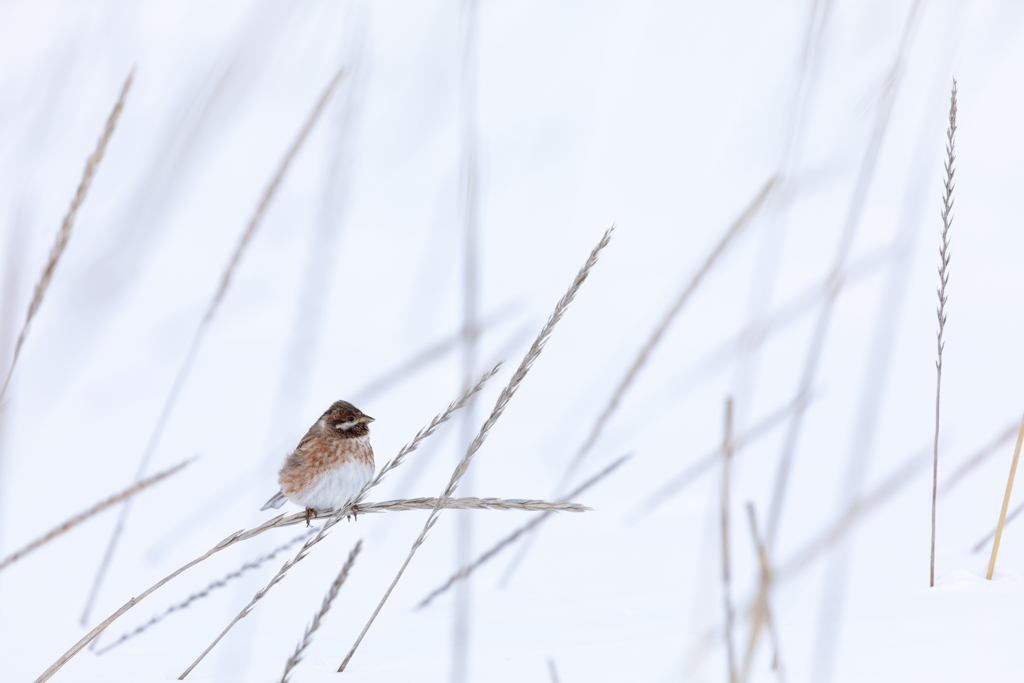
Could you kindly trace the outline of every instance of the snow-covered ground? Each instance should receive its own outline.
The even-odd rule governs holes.
[[[984,580],[990,545],[971,551],[996,523],[1012,452],[1012,437],[939,497],[935,588],[928,588],[940,192],[951,79],[959,81],[957,175],[943,374],[939,482],[1017,422],[1024,407],[1019,301],[1024,300],[1024,233],[1019,229],[1024,147],[1024,6],[1011,2],[934,3],[803,0],[789,3],[479,2],[476,31],[480,315],[486,319],[474,372],[507,358],[464,424],[456,418],[372,493],[372,500],[437,495],[528,345],[606,227],[617,224],[614,238],[476,460],[458,495],[551,499],[561,494],[564,473],[648,337],[731,224],[773,174],[783,171],[781,188],[726,250],[671,325],[568,485],[569,489],[628,451],[629,462],[578,499],[594,511],[559,515],[475,573],[469,592],[468,677],[458,678],[455,596],[413,608],[457,568],[460,519],[467,520],[475,556],[528,519],[531,512],[444,512],[342,676],[351,681],[548,681],[550,659],[562,681],[727,681],[719,521],[721,461],[661,506],[645,504],[653,492],[722,443],[724,400],[734,396],[738,436],[790,403],[805,375],[814,389],[798,435],[771,558],[781,573],[771,601],[787,681],[1020,681],[1019,625],[1024,603],[1024,521],[1006,527],[994,581]],[[451,2],[4,3],[0,10],[0,335],[5,369],[36,281],[89,154],[130,68],[137,69],[126,107],[27,340],[0,416],[0,558],[130,482],[221,273],[274,170],[338,65],[350,68],[290,170],[232,279],[148,471],[154,473],[198,452],[200,460],[137,498],[87,628],[78,622],[118,513],[110,510],[0,572],[0,679],[32,681],[94,625],[156,581],[233,532],[271,518],[257,509],[275,491],[278,462],[331,401],[346,398],[377,419],[371,433],[379,467],[461,391],[464,364],[458,344],[382,389],[372,383],[463,325],[464,4]],[[275,681],[356,539],[365,547],[292,680],[339,680],[335,670],[400,566],[428,513],[396,512],[341,524],[234,628],[186,680]],[[275,573],[294,548],[103,655],[85,649],[54,677],[55,681],[172,681]],[[735,456],[731,474],[730,538],[737,660],[743,660],[760,573],[745,514],[750,500],[764,529],[790,422],[782,420]],[[99,648],[216,579],[296,535],[294,528],[271,532],[217,554],[147,598],[99,636]],[[787,563],[909,462],[914,473],[799,572],[784,574]],[[851,239],[834,308],[820,294],[846,236]],[[768,637],[760,640],[750,680],[773,681]],[[821,323],[826,333],[819,360],[807,376],[810,341]],[[761,320],[743,339],[765,341],[736,353],[736,335]],[[522,547],[530,548],[507,583],[503,578]]]

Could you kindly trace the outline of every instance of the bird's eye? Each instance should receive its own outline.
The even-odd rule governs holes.
[[[354,416],[350,416],[348,419],[349,422],[353,422],[355,421],[355,417]]]

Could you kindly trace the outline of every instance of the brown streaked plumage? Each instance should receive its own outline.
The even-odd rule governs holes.
[[[318,510],[339,509],[353,500],[374,474],[373,452],[369,442],[369,424],[373,419],[348,402],[338,400],[323,414],[300,441],[295,450],[287,456],[279,474],[280,492],[270,499],[260,510],[281,507],[287,499],[306,508],[308,520]]]

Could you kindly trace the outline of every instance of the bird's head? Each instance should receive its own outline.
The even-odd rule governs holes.
[[[369,431],[368,424],[375,419],[368,416],[350,403],[343,401],[337,401],[324,413],[321,419],[326,427],[341,436],[350,437],[357,437],[366,435]]]

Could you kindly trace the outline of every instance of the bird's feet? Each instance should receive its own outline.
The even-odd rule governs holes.
[[[306,515],[306,525],[308,529],[311,526],[310,521],[311,519],[316,517],[316,512],[313,508],[307,507],[305,511]]]

